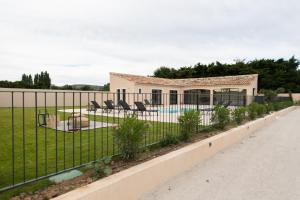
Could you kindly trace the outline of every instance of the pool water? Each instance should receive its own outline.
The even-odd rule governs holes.
[[[190,108],[160,108],[159,111],[161,113],[174,113],[183,112],[191,110],[194,110]]]

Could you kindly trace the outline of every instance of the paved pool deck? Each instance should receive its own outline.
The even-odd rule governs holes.
[[[201,163],[192,169],[178,176],[158,187],[154,190],[144,195],[140,200],[239,200],[263,200],[268,199],[277,200],[300,199],[300,108],[293,111],[282,117],[278,117],[274,122],[261,129],[239,143],[217,154],[213,157]]]

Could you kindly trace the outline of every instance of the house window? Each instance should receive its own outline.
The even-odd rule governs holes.
[[[117,89],[117,102],[119,102],[121,97],[120,93],[120,89]]]
[[[162,103],[162,90],[153,89],[152,92],[152,104],[155,105],[161,105]]]
[[[122,89],[121,91],[121,89],[117,89],[117,101],[115,102],[119,102],[121,100],[126,101],[126,89]],[[121,93],[122,90],[122,95]]]
[[[123,101],[126,101],[126,89],[124,89],[122,90],[123,96]]]
[[[143,93],[142,92],[141,88],[140,90],[139,88],[139,94]]]
[[[177,95],[177,90],[170,90],[170,98],[169,96],[170,105],[177,104],[177,98],[178,100]]]

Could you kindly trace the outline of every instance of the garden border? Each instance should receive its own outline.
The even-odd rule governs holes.
[[[55,198],[55,200],[81,200],[85,199],[94,200],[101,198],[102,199],[117,200],[135,200],[145,193],[158,186],[173,177],[189,169],[198,163],[212,156],[218,152],[238,142],[258,129],[293,110],[297,109],[297,106],[290,107],[258,119],[211,137],[192,144],[138,165],[112,175],[82,187],[74,190]]]

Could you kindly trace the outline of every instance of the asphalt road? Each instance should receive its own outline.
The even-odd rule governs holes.
[[[192,169],[170,180],[149,193],[144,195],[140,200],[261,200],[296,200],[300,199],[300,108],[282,117],[277,118],[275,121],[261,129],[239,143],[217,154],[213,157],[199,164]]]

